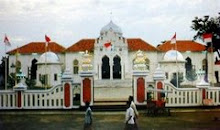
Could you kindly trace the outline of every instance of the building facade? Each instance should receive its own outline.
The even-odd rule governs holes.
[[[177,74],[182,77],[181,85],[189,85],[194,86],[198,80],[196,74],[200,69],[208,72],[208,81],[219,82],[219,72],[220,70],[218,64],[214,64],[214,58],[209,51],[206,56],[205,46],[196,42],[188,40],[177,40],[176,45],[171,43],[167,41],[155,47],[139,38],[128,38],[124,37],[121,28],[111,21],[107,25],[102,28],[98,37],[93,39],[83,39],[67,48],[63,47],[57,43],[51,42],[47,48],[44,42],[33,42],[8,52],[9,56],[9,72],[13,73],[17,71],[16,69],[11,67],[13,64],[20,68],[28,78],[36,80],[36,86],[42,86],[42,76],[47,75],[48,82],[47,86],[55,86],[61,84],[61,76],[65,69],[68,69],[72,74],[73,81],[76,89],[75,94],[80,94],[82,87],[82,76],[79,74],[84,71],[83,69],[83,65],[90,64],[89,68],[92,72],[93,90],[93,100],[97,101],[114,101],[127,100],[129,95],[134,95],[134,84],[133,82],[135,78],[134,73],[138,67],[138,72],[146,72],[146,75],[143,75],[145,86],[150,87],[154,80],[153,75],[159,63],[166,76],[165,80],[170,82]],[[85,54],[90,55],[85,60]],[[178,51],[174,50],[176,46]],[[208,68],[206,65],[208,62]]]

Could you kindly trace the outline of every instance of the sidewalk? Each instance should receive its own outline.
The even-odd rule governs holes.
[[[28,110],[22,109],[20,110],[2,110],[0,111],[0,115],[25,115],[23,114],[32,115],[53,115],[51,114],[58,115],[67,114],[84,115],[85,113],[86,112],[79,110],[69,110],[71,109],[65,110]],[[220,112],[220,108],[187,108],[169,108],[171,113],[183,113],[200,112]],[[124,115],[126,110],[124,111],[93,111],[93,114],[96,115]],[[146,110],[139,110],[140,115],[141,114],[145,114],[146,112]]]

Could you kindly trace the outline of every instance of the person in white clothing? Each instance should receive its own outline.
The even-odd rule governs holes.
[[[130,105],[132,109],[133,109],[135,114],[135,118],[137,119],[139,114],[136,108],[136,106],[133,100],[133,96],[129,96],[129,100],[131,103],[131,105]]]
[[[134,130],[135,126],[134,128],[135,123],[134,118],[135,116],[134,111],[131,107],[130,105],[131,103],[129,100],[127,103],[127,108],[125,118],[125,130]]]

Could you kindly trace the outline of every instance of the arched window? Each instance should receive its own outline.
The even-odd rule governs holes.
[[[35,59],[32,60],[31,69],[31,79],[36,79],[37,66],[36,62],[37,64],[37,60]]]
[[[73,74],[78,74],[79,68],[79,64],[78,60],[75,59],[73,62]]]
[[[110,79],[110,71],[109,58],[106,56],[105,55],[102,59],[102,79]]]
[[[150,67],[150,61],[147,57],[145,60],[146,67],[149,71]]]
[[[206,70],[207,66],[207,61],[208,60],[204,59],[202,61],[202,70],[204,71],[208,71]]]
[[[115,56],[113,59],[114,62],[113,67],[113,79],[121,79],[121,63],[120,62],[121,60],[119,56]]]
[[[190,58],[188,57],[187,56],[185,65],[186,71],[186,73],[192,70],[192,63]]]

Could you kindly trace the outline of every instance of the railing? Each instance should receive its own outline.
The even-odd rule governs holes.
[[[215,106],[216,105],[220,105],[220,87],[211,87],[207,89],[206,94],[206,98],[208,99],[212,99],[212,100]]]
[[[22,103],[22,109],[56,109],[63,108],[64,101],[64,97],[63,86],[61,85],[59,85],[47,90],[27,90],[21,93],[22,97],[21,95],[22,100],[21,105]],[[17,97],[18,95],[16,91],[12,90],[4,90],[0,91],[0,109],[14,109],[18,108],[17,105]]]
[[[165,90],[170,91],[172,92],[170,93],[168,93],[166,100],[166,106],[171,107],[183,107],[198,106],[202,106],[202,90],[198,88],[177,88],[170,83],[165,83]],[[212,99],[214,103],[214,105],[220,105],[220,87],[211,87],[206,89],[206,99]]]
[[[2,90],[4,91],[0,91],[0,109],[13,109],[17,108],[17,93],[16,93],[12,90]]]

